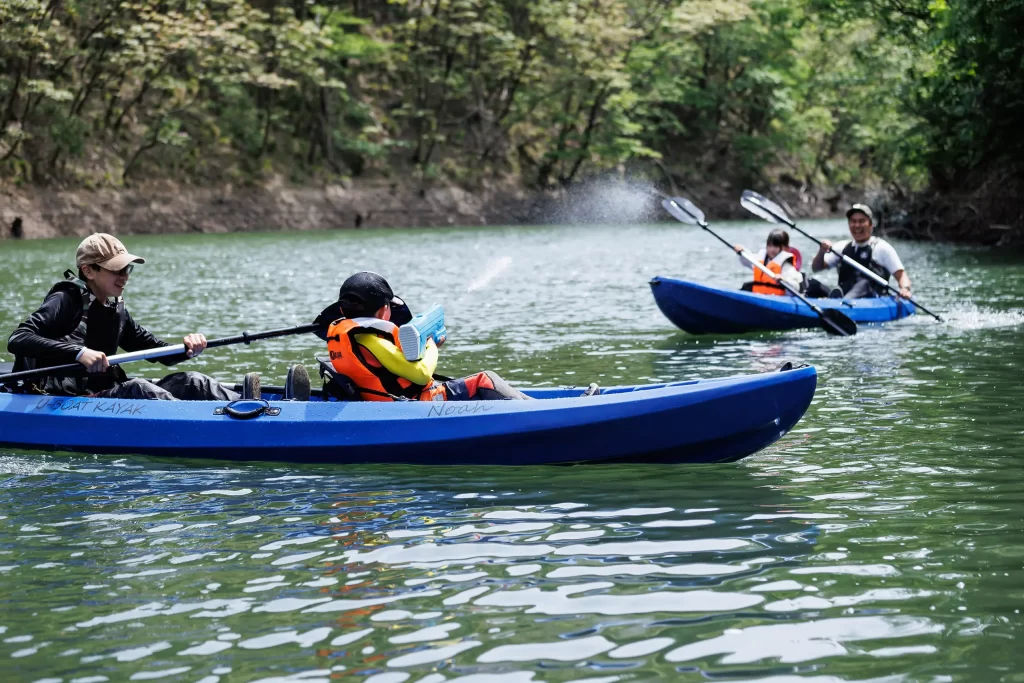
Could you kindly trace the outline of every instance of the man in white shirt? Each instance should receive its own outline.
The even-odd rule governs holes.
[[[881,238],[873,237],[873,215],[870,207],[864,204],[855,204],[847,211],[848,225],[852,240],[835,244],[835,253],[831,251],[832,245],[828,240],[822,240],[819,250],[812,261],[812,270],[816,272],[839,266],[839,285],[843,298],[851,299],[880,296],[886,294],[886,289],[840,258],[839,254],[849,257],[875,272],[888,281],[892,276],[897,282],[901,296],[909,299],[911,295],[911,282],[899,257],[893,246]],[[820,292],[811,293],[815,285],[821,286],[815,279],[808,289],[808,296],[826,296]]]

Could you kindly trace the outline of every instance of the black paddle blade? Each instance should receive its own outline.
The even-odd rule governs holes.
[[[333,322],[343,317],[340,302],[334,302],[325,308],[312,323],[318,327],[313,333],[320,338],[326,341],[327,333],[328,329]]]
[[[856,322],[840,311],[836,309],[822,309],[820,317],[822,326],[828,334],[839,336],[854,336],[857,332],[857,327]]]

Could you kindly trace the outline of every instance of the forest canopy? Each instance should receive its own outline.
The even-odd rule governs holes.
[[[513,179],[531,188],[558,187],[610,169],[641,168],[644,172],[755,181],[770,178],[806,187],[852,185],[953,191],[968,188],[995,170],[1015,173],[1023,151],[1024,50],[1017,32],[1024,19],[1023,0],[250,0],[6,0],[0,4],[0,176],[10,182],[54,185],[115,186],[161,176],[185,182],[250,181],[280,173],[296,183],[318,178],[406,176],[471,183],[488,178]]]

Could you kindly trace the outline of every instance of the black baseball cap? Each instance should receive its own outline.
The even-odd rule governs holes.
[[[384,277],[376,273],[368,271],[363,271],[355,274],[346,279],[340,288],[338,301],[346,318],[371,316],[384,305],[389,304],[395,299],[393,291]]]

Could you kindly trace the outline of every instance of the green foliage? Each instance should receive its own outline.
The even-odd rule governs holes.
[[[933,178],[942,190],[961,186],[979,171],[985,172],[998,165],[1015,167],[1018,174],[1024,171],[1020,162],[1024,153],[1024,136],[1020,124],[1024,110],[1024,46],[1021,40],[1020,28],[1024,19],[1024,1],[1020,0],[959,0],[955,2],[937,4],[932,9],[937,24],[935,53],[941,67],[924,75],[921,92],[912,104],[927,123],[926,134],[931,144],[928,157]]]
[[[84,151],[89,128],[88,122],[76,116],[65,116],[61,113],[56,113],[51,121],[49,132],[53,143],[57,149],[73,157],[81,157]]]
[[[653,161],[684,175],[756,182],[778,177],[805,187],[932,182],[951,187],[981,169],[1022,159],[1024,136],[1020,131],[1024,50],[1017,34],[1024,14],[1024,0],[589,0],[168,0],[164,2],[7,0],[0,3],[0,174],[19,182],[105,182],[171,175],[198,182],[281,173],[294,178],[403,174],[468,181],[513,173],[536,187],[567,185],[587,174]]]
[[[89,143],[102,165],[93,174],[105,174],[110,166],[122,168],[121,177],[160,173],[199,156],[198,151],[230,157],[232,149],[256,159],[272,151],[275,136],[283,131],[288,151],[304,146],[330,159],[335,119],[361,107],[348,96],[344,59],[372,57],[377,40],[346,32],[363,24],[340,11],[322,12],[301,20],[286,6],[263,12],[243,0],[176,0],[159,4],[86,0],[73,4],[18,0],[0,4],[0,157],[8,174],[32,173],[30,181],[57,180],[65,156],[81,157]]]
[[[880,128],[888,134],[883,142],[899,157],[891,162],[926,172],[934,188],[944,192],[972,190],[990,173],[1004,168],[1020,178],[1024,136],[1018,124],[1024,111],[1024,44],[1020,39],[1020,28],[1024,22],[1024,0],[813,0],[822,20],[840,28],[856,18],[870,17],[882,45],[889,44],[904,53],[905,71],[901,86],[891,91],[897,116],[889,116]]]

